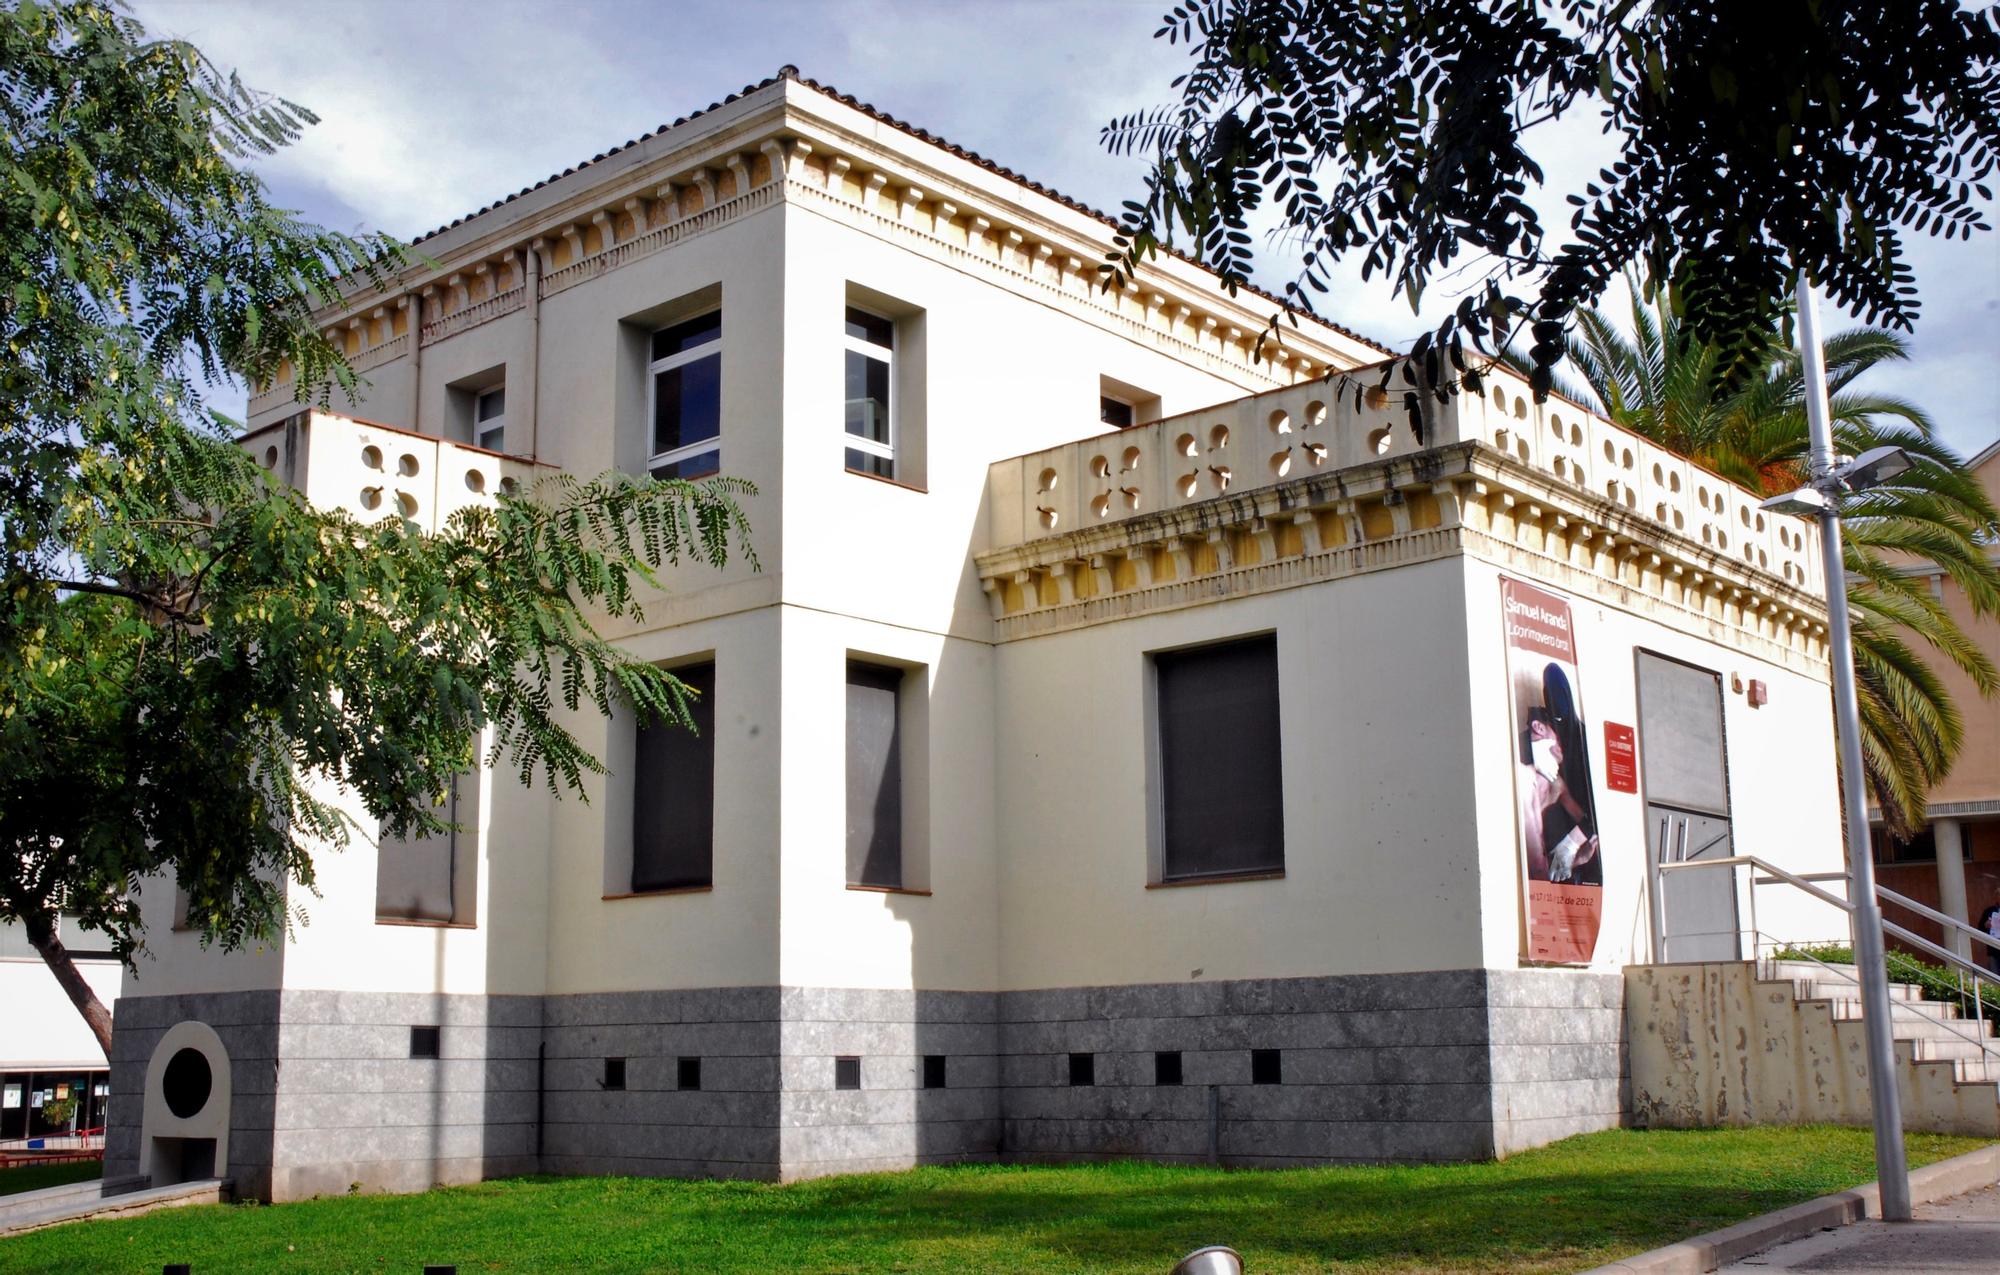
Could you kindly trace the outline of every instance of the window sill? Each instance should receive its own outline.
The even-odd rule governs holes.
[[[472,930],[477,929],[477,924],[470,922],[451,922],[410,918],[376,917],[375,924],[379,926],[390,926],[410,928]]]
[[[844,469],[847,474],[918,494],[928,494],[925,486],[907,482],[898,479],[886,477],[863,470],[851,468]]]
[[[1185,878],[1147,883],[1146,889],[1153,890],[1261,881],[1280,880],[1285,878],[1285,871],[1281,869],[1273,871]]]
[[[706,893],[714,892],[712,883],[707,885],[689,886],[637,891],[601,895],[601,901],[614,901]]]
[[[931,897],[933,893],[930,889],[895,887],[848,883],[845,887],[848,891],[902,895],[922,897]]]

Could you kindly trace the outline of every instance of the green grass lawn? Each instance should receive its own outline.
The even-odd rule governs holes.
[[[0,1196],[100,1178],[103,1166],[98,1160],[55,1164],[17,1166],[0,1170]]]
[[[157,1272],[166,1262],[191,1262],[196,1273],[415,1271],[424,1263],[456,1263],[461,1271],[642,1271],[1165,1272],[1182,1253],[1207,1243],[1231,1243],[1244,1254],[1251,1275],[1312,1271],[1572,1271],[1874,1178],[1867,1130],[1811,1127],[1685,1132],[1612,1132],[1588,1135],[1492,1164],[1236,1172],[1128,1163],[1069,1167],[974,1166],[826,1179],[792,1186],[637,1179],[515,1179],[412,1196],[356,1196],[273,1206],[196,1206],[126,1220],[78,1224],[0,1241],[0,1272]],[[1912,1134],[1908,1143],[1913,1166],[1974,1149],[1974,1140]]]

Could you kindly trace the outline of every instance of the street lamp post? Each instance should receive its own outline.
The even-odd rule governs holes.
[[[1898,448],[1878,448],[1844,465],[1837,464],[1832,444],[1823,352],[1819,337],[1816,300],[1803,272],[1798,283],[1798,325],[1811,450],[1809,487],[1765,502],[1764,508],[1814,516],[1819,524],[1829,619],[1830,653],[1841,767],[1855,963],[1861,986],[1881,1214],[1888,1221],[1908,1221],[1912,1215],[1896,1072],[1881,912],[1877,898],[1864,794],[1860,728],[1844,572],[1840,501],[1843,493],[1877,484],[1909,468],[1911,459]]]

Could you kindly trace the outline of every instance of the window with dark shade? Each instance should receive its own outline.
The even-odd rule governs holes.
[[[410,1030],[410,1057],[417,1059],[435,1059],[440,1057],[441,1041],[441,1027],[434,1025],[413,1026]]]
[[[1155,1084],[1162,1086],[1177,1086],[1183,1084],[1183,1059],[1180,1051],[1161,1051],[1155,1053]]]
[[[719,471],[721,316],[718,309],[653,333],[649,368],[651,410],[648,470],[653,477],[692,479]]]
[[[676,1073],[677,1088],[684,1091],[699,1091],[702,1087],[702,1060],[698,1057],[683,1057],[678,1058]]]
[[[622,1090],[626,1088],[626,1058],[606,1058],[604,1061],[602,1087],[607,1090]]]
[[[902,840],[902,795],[899,714],[900,690],[904,675],[902,670],[850,661],[847,672],[846,713],[846,820],[847,878],[849,884],[896,889],[903,887]]]
[[[1093,1086],[1095,1082],[1094,1073],[1094,1053],[1069,1053],[1068,1058],[1068,1076],[1070,1085],[1076,1087]]]
[[[1265,636],[1156,655],[1162,830],[1162,880],[1175,881],[1275,872],[1283,870],[1283,817],[1276,638]]]
[[[1131,427],[1134,422],[1134,410],[1132,404],[1109,396],[1101,396],[1100,401],[1100,418],[1102,423],[1122,429]]]
[[[441,796],[433,812],[440,820],[456,826],[436,833],[413,833],[400,837],[378,834],[376,919],[468,924],[473,920],[478,849],[478,807],[479,773],[477,769],[459,776]]]
[[[922,1061],[922,1087],[926,1089],[941,1089],[947,1087],[947,1057],[943,1055],[925,1055]]]
[[[686,706],[696,728],[692,731],[677,721],[661,721],[639,727],[634,770],[632,889],[633,893],[712,886],[714,766],[714,664],[708,663],[672,670],[695,693]]]
[[[839,1090],[858,1090],[861,1086],[860,1058],[856,1056],[842,1056],[834,1058],[834,1089]]]
[[[1276,1085],[1282,1083],[1282,1051],[1277,1049],[1253,1049],[1251,1053],[1251,1080],[1254,1085]]]

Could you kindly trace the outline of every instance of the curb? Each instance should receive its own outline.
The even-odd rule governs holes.
[[[1878,1184],[1872,1182],[1858,1188],[1831,1194],[1586,1271],[1581,1275],[1705,1275],[1726,1264],[1789,1241],[1880,1215]],[[1909,1172],[1912,1204],[1929,1203],[2000,1181],[2000,1145],[1993,1145]]]

